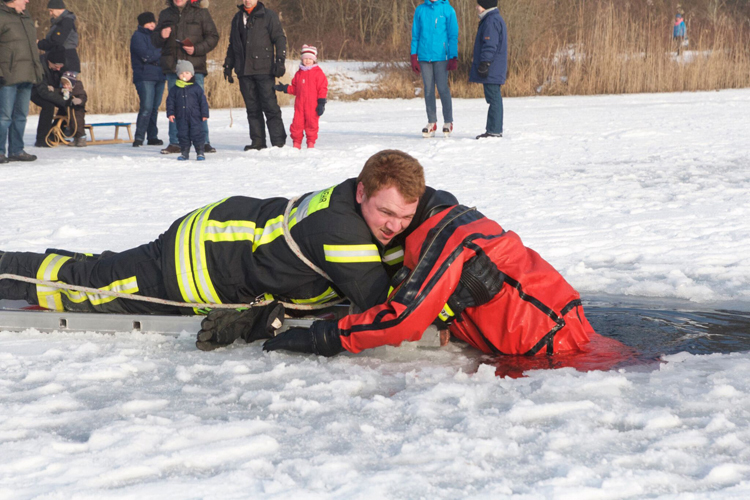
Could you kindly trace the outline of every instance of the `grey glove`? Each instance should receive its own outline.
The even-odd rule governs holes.
[[[276,302],[262,307],[252,307],[244,310],[226,309],[212,310],[202,322],[197,336],[196,347],[201,350],[208,351],[231,344],[237,339],[242,338],[248,343],[256,340],[271,338],[278,329],[283,325],[284,313],[284,306]]]

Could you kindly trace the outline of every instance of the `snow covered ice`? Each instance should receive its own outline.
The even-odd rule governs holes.
[[[0,332],[0,498],[574,498],[748,498],[750,487],[750,353],[664,356],[662,363],[609,371],[535,370],[518,379],[497,377],[487,358],[457,344],[440,349],[407,344],[329,358],[262,352],[260,343],[240,344],[208,353],[196,350],[192,333],[175,337],[127,332],[111,335],[89,332],[43,334],[30,329],[22,333]],[[635,296],[750,311],[750,152],[750,89],[698,93],[505,99],[505,130],[503,139],[476,141],[472,137],[484,131],[487,104],[482,100],[454,100],[455,128],[452,138],[423,139],[424,102],[419,99],[328,103],[316,150],[284,148],[244,153],[241,148],[249,142],[244,112],[234,109],[232,128],[228,110],[211,110],[211,142],[219,151],[200,164],[158,154],[158,147],[104,146],[28,151],[41,156],[37,163],[4,165],[0,170],[0,250],[42,250],[51,247],[82,251],[122,250],[151,240],[187,211],[231,195],[294,196],[356,176],[367,157],[384,148],[403,149],[424,163],[428,184],[447,190],[512,231],[554,265],[584,297]],[[89,117],[90,121],[134,120],[135,114]],[[29,117],[26,144],[32,144],[36,118]],[[284,121],[291,124],[292,107],[285,107]],[[159,126],[165,140],[167,125],[162,113]]]

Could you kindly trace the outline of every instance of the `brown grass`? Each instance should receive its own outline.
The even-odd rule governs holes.
[[[698,54],[689,64],[675,59],[670,29],[674,5],[655,1],[635,0],[625,3],[608,0],[505,0],[499,4],[509,30],[509,76],[503,92],[508,96],[690,91],[750,86],[750,26],[741,10],[728,10],[738,3],[701,0],[685,2],[690,48]],[[280,12],[289,40],[288,68],[293,75],[297,52],[302,43],[317,44],[323,69],[326,59],[347,58],[361,60],[408,61],[412,15],[420,0],[266,0],[266,5]],[[128,42],[137,25],[136,16],[147,9],[157,14],[165,6],[164,0],[65,0],[70,10],[78,14],[81,43],[79,50],[84,67],[82,77],[89,95],[89,113],[136,112],[138,100],[132,82]],[[244,107],[237,83],[230,87],[223,79],[221,66],[227,49],[229,22],[239,1],[213,0],[210,10],[220,32],[220,44],[211,54],[206,90],[211,108]],[[459,70],[451,75],[451,90],[454,97],[482,97],[482,87],[467,81],[477,23],[475,0],[451,0],[460,22]],[[331,94],[331,98],[354,100],[364,98],[413,98],[422,80],[403,65],[383,64],[376,69],[384,75],[377,87],[348,96]],[[31,7],[32,16],[40,21],[39,36],[43,36],[49,25],[43,1]],[[290,103],[291,97],[278,95],[282,104]],[[288,74],[281,80],[287,84],[292,76]]]

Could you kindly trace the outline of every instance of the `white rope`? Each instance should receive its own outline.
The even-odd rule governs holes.
[[[311,269],[323,277],[329,282],[333,281],[327,273],[313,263],[302,254],[301,250],[291,236],[289,226],[289,219],[292,206],[300,197],[296,197],[289,200],[285,210],[282,225],[283,234],[286,242],[289,247],[296,256]]]
[[[92,294],[108,296],[131,300],[154,303],[165,305],[178,307],[202,309],[206,308],[213,309],[236,309],[254,307],[261,307],[270,304],[274,300],[261,300],[257,299],[251,303],[240,304],[191,303],[172,301],[170,300],[99,289],[51,281],[43,280],[12,274],[0,274],[0,280],[7,279],[19,281],[61,289],[72,290]],[[313,310],[325,308],[338,302],[331,301],[321,304],[296,304],[279,301],[285,308],[301,310]]]

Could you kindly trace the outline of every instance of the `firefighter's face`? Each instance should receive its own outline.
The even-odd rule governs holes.
[[[404,231],[410,224],[417,210],[418,202],[408,203],[400,193],[397,188],[393,186],[381,189],[368,198],[365,193],[364,185],[360,182],[357,187],[356,200],[360,204],[363,217],[373,235],[383,244],[387,245],[394,237]]]

